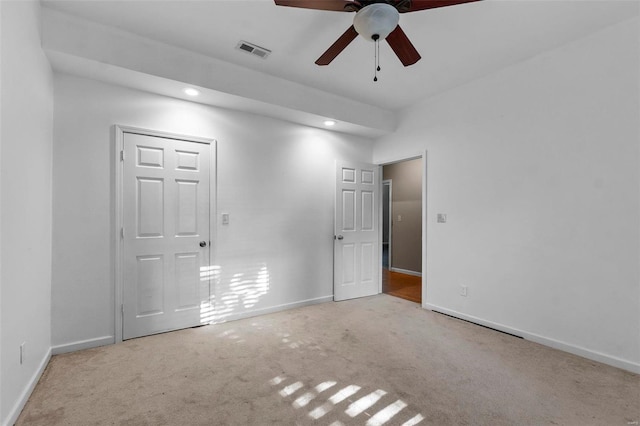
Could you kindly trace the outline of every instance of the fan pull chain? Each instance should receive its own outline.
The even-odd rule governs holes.
[[[379,65],[379,39],[377,35],[374,35],[374,44],[375,42],[374,51],[374,77],[373,81],[376,82],[378,81],[377,74],[377,72],[381,70],[380,66]]]

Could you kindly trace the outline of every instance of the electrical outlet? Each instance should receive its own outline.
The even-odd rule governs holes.
[[[468,292],[468,287],[464,285],[463,284],[460,288],[460,295],[466,297]]]
[[[26,360],[26,342],[23,342],[20,346],[20,364],[22,365]]]
[[[402,222],[403,218],[402,219],[402,215],[398,215],[397,217],[397,221],[400,222]]]

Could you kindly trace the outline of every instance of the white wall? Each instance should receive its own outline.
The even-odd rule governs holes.
[[[230,225],[223,227],[218,219],[216,263],[221,272],[216,295],[237,298],[228,309],[217,312],[222,319],[306,301],[331,300],[332,289],[334,160],[371,161],[371,140],[302,126],[265,117],[222,109],[156,95],[62,74],[55,74],[53,260],[53,346],[56,351],[114,341],[114,286],[112,246],[113,220],[113,125],[117,124],[217,139],[218,213],[230,213]],[[245,305],[242,296],[231,288],[233,279],[248,280],[251,290],[260,293],[259,273],[265,266],[268,273],[268,289],[255,306]]]
[[[426,101],[399,114],[404,119],[396,133],[375,143],[373,160],[380,163],[428,150],[427,247],[427,306],[519,333],[531,339],[635,371],[640,371],[639,209],[639,98],[638,17]],[[436,213],[447,213],[448,224],[436,224]],[[468,298],[460,296],[460,285],[469,286]]]
[[[51,182],[53,111],[53,86],[51,69],[40,47],[40,8],[38,2],[1,2],[1,50],[2,54],[1,75],[1,151],[0,192],[2,245],[0,252],[2,298],[0,306],[1,361],[0,366],[0,424],[13,423],[49,357],[51,324]],[[25,341],[26,357],[22,365],[19,361],[19,347]]]

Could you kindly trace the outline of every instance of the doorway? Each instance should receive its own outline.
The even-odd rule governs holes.
[[[382,207],[382,292],[393,296],[398,297],[418,303],[422,303],[422,220],[423,216],[422,207],[423,158],[417,158],[388,164],[382,167],[383,182]]]

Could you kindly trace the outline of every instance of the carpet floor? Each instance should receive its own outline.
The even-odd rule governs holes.
[[[321,304],[253,318],[141,338],[107,346],[53,357],[16,424],[22,425],[413,425],[629,425],[640,420],[640,376],[488,329],[425,310],[415,303],[384,295],[343,302]]]

